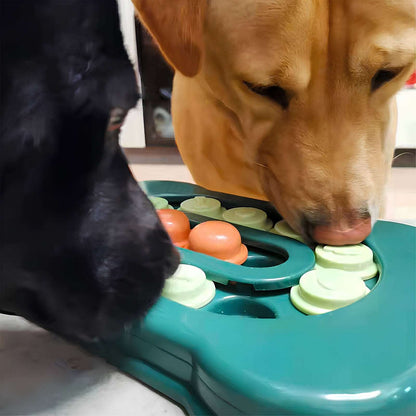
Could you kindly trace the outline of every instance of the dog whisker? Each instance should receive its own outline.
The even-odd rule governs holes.
[[[401,157],[401,156],[408,155],[412,155],[412,153],[410,152],[403,152],[399,154],[397,154],[397,155],[393,157],[393,161]]]
[[[266,165],[262,164],[258,162],[255,162],[255,166],[256,165],[263,168],[268,169],[270,168]]]

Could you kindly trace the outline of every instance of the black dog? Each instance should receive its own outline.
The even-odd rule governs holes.
[[[1,16],[0,213],[0,310],[20,315],[46,328],[73,339],[89,340],[110,335],[122,329],[125,324],[143,315],[159,296],[165,279],[177,266],[178,256],[150,203],[134,181],[118,143],[118,128],[128,110],[136,104],[138,96],[134,73],[123,46],[115,0],[1,0]]]

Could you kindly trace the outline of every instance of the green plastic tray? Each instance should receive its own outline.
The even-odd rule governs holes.
[[[218,284],[215,299],[202,309],[194,310],[163,298],[153,307],[143,322],[137,322],[117,340],[87,347],[121,369],[181,404],[192,415],[289,415],[409,415],[416,414],[416,263],[416,228],[401,224],[379,221],[366,242],[373,250],[380,270],[379,276],[366,282],[372,290],[366,297],[351,305],[323,315],[305,316],[290,304],[288,287],[297,283],[300,275],[314,264],[312,251],[301,243],[265,232],[239,227],[244,242],[248,244],[251,255],[250,266],[236,266],[187,250],[181,250],[183,261],[204,268],[210,278],[219,282],[238,282],[232,285]],[[211,192],[187,183],[151,181],[140,184],[148,194],[166,198],[175,207],[183,200],[198,195],[212,196],[222,201],[224,207],[251,206],[266,210],[275,222],[281,218],[267,202]],[[189,215],[192,225],[208,218]]]

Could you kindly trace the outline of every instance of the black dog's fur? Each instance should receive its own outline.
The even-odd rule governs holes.
[[[144,314],[159,296],[164,280],[176,267],[179,258],[150,203],[136,184],[119,147],[117,126],[138,98],[134,73],[123,46],[115,0],[1,0],[1,15],[0,213],[0,310],[20,315],[46,328],[70,338],[85,340],[108,336],[122,329],[125,324]]]

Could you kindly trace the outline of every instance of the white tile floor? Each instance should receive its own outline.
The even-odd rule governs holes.
[[[391,177],[387,187],[386,202],[386,211],[384,217],[387,220],[407,223],[416,226],[416,168],[393,168]]]
[[[146,387],[139,382],[124,375],[100,360],[85,353],[78,348],[63,341],[59,338],[28,323],[20,318],[0,315],[0,415],[67,416],[126,416],[133,415],[137,416],[182,415],[183,411],[174,404]],[[416,169],[395,168],[387,192],[387,203],[386,218],[416,224]],[[183,181],[192,181],[191,176],[183,165],[134,165],[132,169],[138,180],[159,179],[171,179]]]

